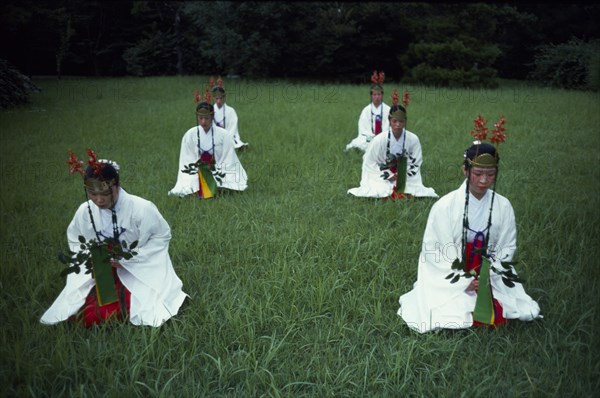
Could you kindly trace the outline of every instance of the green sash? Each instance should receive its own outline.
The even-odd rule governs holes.
[[[493,325],[495,320],[493,299],[490,281],[490,271],[491,265],[490,260],[483,256],[479,276],[479,283],[477,291],[477,296],[475,308],[473,312],[473,320],[484,324]]]
[[[210,169],[210,165],[206,163],[200,163],[198,167],[199,183],[199,191],[201,197],[206,199],[211,198],[216,195],[217,191],[217,185],[213,175]]]
[[[396,172],[397,170],[397,177],[395,191],[399,193],[404,193],[406,185],[407,171],[407,157],[402,155],[397,161]]]
[[[110,253],[105,245],[92,247],[90,250],[92,263],[92,271],[96,286],[97,299],[100,306],[112,303],[118,301],[113,274]]]

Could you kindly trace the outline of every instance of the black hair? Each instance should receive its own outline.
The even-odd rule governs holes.
[[[87,166],[85,171],[84,180],[91,179],[96,179],[106,181],[114,180],[115,185],[119,186],[119,175],[117,171],[111,164],[107,163],[103,163],[102,162],[103,166],[97,174],[95,170],[92,166]]]
[[[225,95],[225,91],[223,87],[217,86],[216,86],[212,88],[212,92],[215,93],[215,92],[219,92]]]
[[[197,105],[196,110],[197,111],[204,109],[210,111],[211,115],[214,114],[214,110],[213,105],[207,102],[201,102]]]

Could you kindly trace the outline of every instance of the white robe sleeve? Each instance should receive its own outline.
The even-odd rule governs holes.
[[[407,150],[408,154],[407,165],[407,175],[405,192],[416,197],[433,197],[437,198],[438,196],[434,189],[423,185],[421,173],[421,168],[423,161],[422,148],[418,136],[411,132],[405,131],[407,135]]]
[[[132,214],[129,218],[129,229],[122,238],[130,245],[134,240],[138,240],[138,246],[133,250],[138,253],[130,259],[120,261],[122,267],[116,270],[123,284],[131,293],[130,323],[138,325],[160,326],[171,317],[177,314],[179,308],[187,295],[182,291],[183,283],[174,271],[169,252],[169,245],[171,238],[171,229],[154,204],[148,201],[135,197],[128,207],[123,209],[123,215]]]
[[[237,113],[234,108],[226,105],[226,128],[228,132],[232,135],[234,142],[234,148],[239,148],[248,144],[244,142],[241,139],[238,128],[238,118]]]
[[[39,321],[44,324],[55,324],[65,320],[78,311],[84,303],[89,291],[96,285],[91,274],[86,274],[85,266],[81,266],[80,273],[68,273],[65,286],[53,303],[45,312]],[[87,206],[84,202],[78,209],[75,214],[67,229],[67,238],[70,250],[76,253],[80,251],[80,243],[77,237],[83,236],[88,240],[93,237],[89,233],[87,226],[89,223],[89,217],[87,213]]]
[[[196,162],[198,159],[197,136],[196,126],[187,131],[182,138],[180,152],[178,168],[177,179],[175,186],[168,192],[168,195],[177,196],[183,196],[199,191],[199,181],[197,175],[184,173],[182,171],[186,165]]]
[[[508,319],[518,319],[527,321],[532,320],[537,318],[541,318],[539,305],[525,292],[524,287],[521,283],[515,283],[515,286],[511,287],[506,286],[502,279],[501,275],[491,271],[490,278],[494,296],[502,304],[504,317]],[[499,237],[491,249],[494,259],[492,266],[499,270],[505,270],[500,262],[512,261],[516,250],[516,241],[517,237],[515,216],[513,208],[509,201],[498,194],[494,205],[500,210],[496,214],[498,219],[493,221],[498,227],[498,232],[494,235]],[[513,265],[511,266],[513,273],[518,274]]]
[[[372,131],[371,110],[371,103],[361,111],[359,116],[358,125],[358,134],[350,143],[346,145],[346,151],[352,148],[356,148],[362,151],[366,151],[367,144],[373,139],[374,135]]]
[[[224,174],[221,182],[217,181],[217,185],[221,188],[225,188],[240,191],[244,191],[247,187],[247,181],[248,179],[246,171],[242,165],[235,151],[234,141],[232,136],[223,129],[218,127],[214,127],[215,141],[215,168],[217,173]]]
[[[375,137],[368,146],[363,157],[360,187],[349,189],[347,193],[360,197],[365,197],[382,198],[387,197],[392,193],[393,189],[394,183],[383,179],[379,164],[385,163],[386,159],[387,137],[386,133],[382,133]]]

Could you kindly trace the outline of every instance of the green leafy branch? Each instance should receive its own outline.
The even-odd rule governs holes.
[[[491,270],[497,274],[501,275],[503,283],[508,287],[514,287],[516,283],[524,283],[525,279],[519,278],[514,272],[513,266],[518,262],[500,262],[503,269],[499,269],[491,265]],[[455,270],[445,277],[446,280],[450,279],[450,283],[456,283],[461,277],[470,278],[474,277],[479,278],[475,270],[466,271],[465,269],[466,265],[464,260],[459,260],[457,257],[451,265],[451,269]],[[481,252],[484,249],[478,249],[477,251]]]
[[[80,249],[77,253],[68,249],[67,254],[61,251],[58,255],[58,260],[68,267],[61,272],[61,276],[65,276],[71,273],[77,273],[81,272],[81,266],[84,266],[86,270],[85,274],[91,273],[93,268],[91,249],[102,246],[105,246],[110,255],[103,260],[109,262],[112,260],[119,260],[123,259],[128,260],[139,253],[133,250],[139,245],[137,240],[132,243],[128,246],[124,240],[120,242],[113,238],[108,238],[100,242],[95,239],[86,240],[84,236],[80,235],[78,239],[80,243]]]
[[[205,163],[199,159],[198,161],[185,165],[181,172],[192,175],[198,174],[199,169],[202,167],[208,167],[216,181],[220,184],[223,182],[223,178],[225,178],[225,173],[219,172],[216,169],[214,160],[210,163]]]
[[[400,159],[404,157],[403,155],[391,154],[390,155],[389,154],[385,163],[379,163],[378,165],[380,169],[384,173],[380,175],[384,180],[388,180],[392,175],[393,177],[393,173],[389,171],[392,168],[397,168],[398,162]]]
[[[445,279],[451,279],[449,283],[456,283],[461,277],[468,278],[474,278],[472,277],[479,278],[475,270],[465,271],[466,265],[464,260],[460,261],[457,257],[453,262],[451,266],[451,269],[455,270],[445,277]]]
[[[514,287],[516,283],[524,283],[525,281],[524,279],[520,278],[513,272],[514,270],[513,266],[518,262],[501,262],[501,265],[504,270],[500,270],[493,266],[492,265],[491,270],[498,274],[502,276],[502,280],[504,284],[508,287]]]

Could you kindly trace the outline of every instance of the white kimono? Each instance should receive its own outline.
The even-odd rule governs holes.
[[[471,327],[473,323],[473,313],[477,296],[475,292],[466,290],[473,279],[461,277],[454,285],[446,277],[453,272],[451,266],[454,260],[462,257],[462,238],[466,180],[459,189],[449,193],[436,202],[431,209],[424,234],[421,253],[419,259],[417,280],[414,284],[413,289],[399,298],[400,307],[397,312],[411,329],[421,333],[437,329],[458,329]],[[516,227],[513,209],[508,199],[496,193],[494,198],[491,229],[489,234],[488,251],[493,257],[492,266],[502,270],[501,261],[512,261],[516,246]],[[532,320],[541,316],[539,305],[525,291],[522,284],[516,282],[514,287],[508,287],[501,281],[502,277],[491,270],[490,279],[493,295],[502,305],[504,318],[509,319]],[[469,224],[480,230],[484,230],[488,220],[492,191],[488,190],[479,202],[472,194],[469,199]]]
[[[382,176],[383,172],[380,168],[380,164],[386,163],[386,156],[388,141],[388,135],[390,140],[390,152],[393,154],[399,154],[404,147],[408,157],[407,162],[405,193],[410,194],[416,197],[438,197],[433,188],[425,187],[422,182],[421,172],[420,171],[423,160],[421,146],[418,137],[410,131],[404,130],[399,140],[396,140],[392,133],[387,130],[374,137],[363,156],[362,170],[360,186],[356,188],[349,189],[348,193],[356,196],[363,197],[382,198],[390,196],[396,183],[395,181],[384,180]]]
[[[128,260],[120,260],[121,267],[117,268],[117,273],[122,283],[131,293],[129,320],[133,325],[147,325],[157,327],[176,314],[187,296],[182,290],[182,282],[175,273],[168,250],[171,237],[170,227],[153,203],[137,196],[129,194],[119,187],[119,196],[115,207],[120,235],[119,240],[125,240],[128,245],[137,240],[139,245],[133,250],[139,253]],[[67,319],[81,309],[89,292],[96,285],[92,275],[85,273],[86,268],[82,265],[79,274],[72,273],[67,276],[66,285],[58,297],[40,319],[41,323],[54,324]],[[101,209],[90,200],[79,207],[67,229],[67,236],[70,250],[77,253],[80,249],[79,235],[85,236],[86,240],[97,239],[91,223],[88,209],[89,203],[97,230],[105,236],[113,236],[111,210]]]
[[[215,165],[216,171],[225,175],[220,182],[216,180],[218,188],[223,188],[240,191],[244,191],[247,187],[247,175],[245,170],[239,160],[235,151],[233,137],[224,129],[213,125],[207,134],[200,125],[189,129],[182,138],[177,179],[175,186],[167,194],[181,197],[199,191],[199,178],[197,174],[191,174],[183,173],[184,166],[194,163],[200,159],[198,137],[200,137],[200,147],[203,151],[212,150],[213,136],[214,138],[214,149]]]
[[[380,134],[387,132],[389,128],[389,115],[390,107],[386,104],[382,102],[379,107],[376,107],[371,103],[364,108],[363,109],[359,117],[358,126],[358,135],[346,146],[346,150],[353,148],[357,148],[365,152],[369,143],[375,136],[374,132],[375,130],[375,119],[377,115],[381,115],[381,123],[382,129]]]
[[[237,149],[244,146],[249,145],[241,140],[240,135],[238,129],[238,117],[236,111],[231,107],[224,103],[220,109],[216,103],[214,105],[214,114],[213,123],[217,126],[225,129],[233,136],[234,142],[234,147]]]

